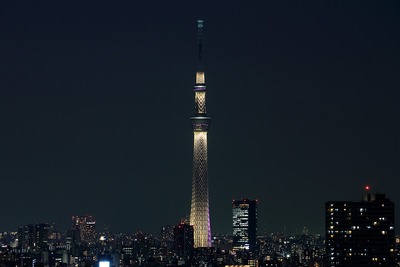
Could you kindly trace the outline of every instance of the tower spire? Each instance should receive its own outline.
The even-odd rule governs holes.
[[[199,71],[203,70],[203,34],[204,20],[199,19],[198,21],[197,19],[197,25],[198,43],[198,71]]]
[[[206,116],[206,94],[205,75],[202,64],[203,54],[203,20],[197,20],[198,42],[198,54],[199,65],[196,74],[196,82],[193,90],[195,95],[195,115],[189,119],[191,119],[194,136],[193,159],[192,195],[190,218],[190,223],[194,229],[194,247],[211,247],[211,234],[209,208],[208,185],[208,159],[207,152],[208,148],[207,143],[207,132],[212,118]]]

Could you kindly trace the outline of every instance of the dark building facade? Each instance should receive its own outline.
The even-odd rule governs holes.
[[[45,223],[40,223],[35,225],[35,247],[36,247],[38,251],[46,251],[48,248],[48,237],[50,228],[49,224]]]
[[[176,226],[175,225],[173,230],[174,234],[174,249],[177,256],[181,258],[186,260],[190,260],[193,256],[194,248],[194,227],[186,223],[183,222]]]
[[[35,237],[34,228],[33,224],[27,224],[29,225],[20,226],[18,229],[18,247],[23,250],[29,250],[33,249],[34,245]]]
[[[367,191],[363,196],[363,200],[359,202],[345,201],[336,201],[326,202],[325,206],[326,228],[326,266],[350,266],[354,267],[369,266],[395,266],[395,242],[394,203],[383,194],[372,194]]]
[[[232,202],[233,220],[233,250],[247,250],[255,252],[256,247],[257,227],[257,200],[252,200],[246,198],[239,200],[235,200]]]

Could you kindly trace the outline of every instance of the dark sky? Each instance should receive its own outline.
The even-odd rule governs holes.
[[[400,128],[399,124],[400,106],[400,1],[378,1],[159,1],[0,1],[0,146],[1,212],[0,231],[16,230],[19,224],[53,222],[62,229],[68,228],[72,214],[92,213],[100,228],[104,225],[122,232],[157,231],[163,225],[175,224],[190,211],[193,136],[189,119],[194,111],[193,85],[196,66],[196,18],[205,18],[205,55],[208,90],[208,113],[214,120],[209,133],[209,168],[212,232],[231,232],[231,199],[246,197],[259,199],[259,231],[282,231],[285,225],[290,233],[307,226],[312,233],[324,231],[324,202],[330,200],[361,200],[362,186],[368,183],[377,191],[386,193],[396,204],[400,204]]]

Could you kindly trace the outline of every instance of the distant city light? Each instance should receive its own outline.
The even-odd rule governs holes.
[[[99,267],[110,267],[110,262],[108,261],[100,261],[99,263]]]

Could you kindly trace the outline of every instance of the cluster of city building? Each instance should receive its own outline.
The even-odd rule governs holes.
[[[158,234],[147,234],[140,232],[133,234],[114,233],[106,229],[98,232],[95,219],[91,215],[73,216],[71,228],[63,232],[58,231],[54,225],[46,223],[20,225],[17,231],[0,233],[0,266],[8,267],[21,266],[32,267],[49,266],[99,266],[105,263],[109,266],[119,267],[138,266],[273,266],[278,267],[313,266],[399,266],[399,253],[397,245],[399,240],[395,235],[394,218],[394,203],[383,195],[366,192],[361,201],[331,201],[326,203],[326,228],[325,237],[318,234],[308,234],[307,228],[300,234],[294,235],[257,233],[257,201],[248,199],[233,200],[232,205],[232,232],[228,234],[217,234],[213,236],[211,247],[194,247],[194,227],[185,219],[173,226],[163,226]]]
[[[232,233],[224,235],[220,234],[212,236],[212,247],[195,248],[194,241],[194,229],[187,219],[183,219],[176,226],[163,226],[158,234],[148,234],[142,233],[130,234],[114,233],[106,229],[102,231],[96,231],[96,222],[91,215],[73,216],[71,228],[63,232],[58,231],[54,225],[45,223],[21,225],[16,232],[0,233],[0,240],[1,247],[0,256],[0,266],[98,266],[104,261],[115,267],[132,266],[275,266],[298,266],[293,264],[316,262],[323,262],[323,238],[319,235],[308,235],[305,231],[302,235],[288,236],[281,234],[276,234],[257,236],[257,201],[246,199],[232,201]]]

